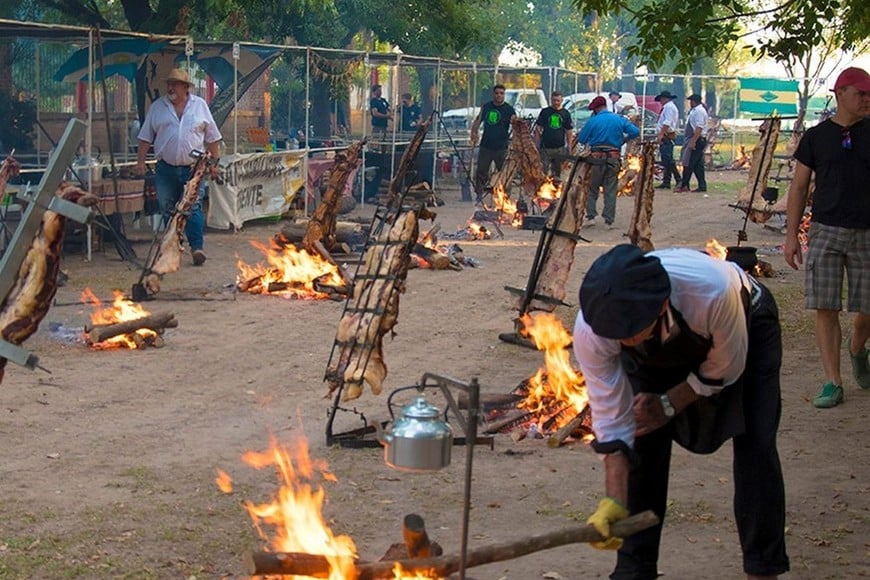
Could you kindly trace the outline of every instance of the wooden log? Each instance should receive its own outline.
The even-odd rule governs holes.
[[[320,240],[313,242],[313,247],[317,254],[337,269],[348,287],[348,291],[343,293],[346,295],[352,292],[352,278],[349,272],[340,264],[334,259],[322,242]]]
[[[279,235],[275,237],[277,242],[285,245],[288,243],[298,244],[302,242],[308,227],[309,220],[305,219],[283,225]],[[335,231],[336,241],[340,243],[345,243],[355,241],[365,230],[364,226],[360,223],[340,221],[336,223]]]
[[[568,437],[580,427],[582,426],[584,419],[584,414],[589,407],[587,406],[583,411],[549,437],[547,442],[549,447],[560,447]]]
[[[533,553],[575,543],[586,543],[602,541],[602,537],[592,525],[585,524],[470,550],[466,559],[466,568],[512,559]],[[305,575],[317,578],[328,578],[328,564],[325,557],[291,553],[261,553],[247,554],[245,558],[247,572],[251,575],[281,574],[286,575]],[[460,569],[460,554],[426,558],[378,562],[354,562],[358,580],[394,579],[393,570],[397,562],[405,570],[410,572],[427,570],[440,577],[446,577]],[[613,536],[624,538],[655,525],[660,521],[652,511],[646,511],[611,524]]]
[[[84,328],[88,335],[88,339],[90,343],[94,344],[102,342],[110,338],[120,335],[133,333],[137,330],[142,329],[149,329],[156,332],[169,328],[173,328],[178,326],[178,322],[173,313],[162,313],[146,316],[138,319],[111,324],[99,325]]]
[[[412,253],[426,261],[432,269],[439,270],[443,270],[451,268],[451,261],[449,256],[431,248],[426,247],[419,243],[416,243],[413,248]]]

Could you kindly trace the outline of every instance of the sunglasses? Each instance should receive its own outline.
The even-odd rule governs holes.
[[[853,146],[850,131],[848,127],[842,128],[842,149],[849,151],[853,149]]]

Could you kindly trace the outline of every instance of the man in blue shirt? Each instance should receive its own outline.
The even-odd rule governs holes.
[[[640,134],[640,129],[624,117],[607,110],[606,99],[601,96],[596,96],[587,108],[593,112],[593,116],[582,127],[577,142],[592,149],[586,160],[591,164],[590,179],[590,188],[586,208],[586,226],[594,226],[597,213],[596,206],[599,188],[603,188],[604,204],[602,213],[607,229],[612,229],[615,218],[617,183],[617,178],[620,167],[620,150],[625,141],[637,138]]]

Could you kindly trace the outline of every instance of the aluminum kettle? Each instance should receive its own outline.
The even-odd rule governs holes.
[[[380,433],[378,437],[385,450],[385,461],[389,466],[399,470],[414,472],[436,471],[450,465],[453,440],[453,433],[449,424],[441,418],[441,411],[436,407],[428,404],[424,397],[418,397],[415,402],[404,407],[389,429],[384,433]]]

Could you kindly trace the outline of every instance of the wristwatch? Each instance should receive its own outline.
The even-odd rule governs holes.
[[[671,403],[667,393],[665,393],[660,395],[660,400],[665,416],[669,419],[673,418],[676,413],[675,409]]]

